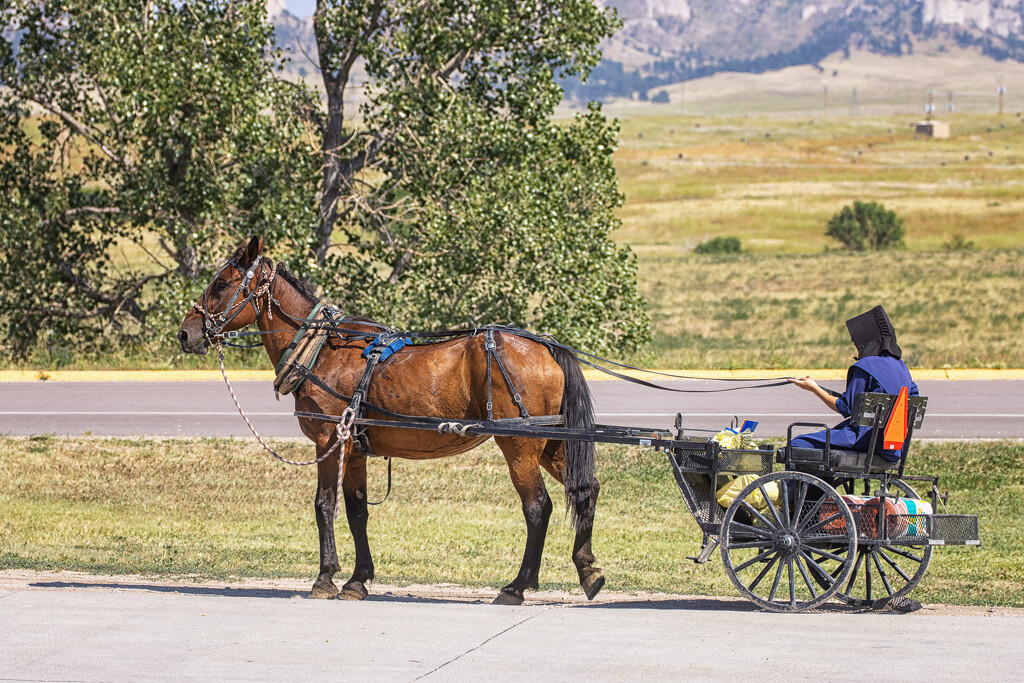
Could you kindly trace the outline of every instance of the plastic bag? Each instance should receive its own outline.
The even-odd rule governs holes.
[[[725,509],[734,502],[744,488],[760,477],[756,474],[749,474],[736,477],[716,490],[716,501]],[[767,513],[769,507],[759,489],[755,489],[745,500],[759,512]],[[772,481],[764,485],[764,489],[771,503],[777,507],[780,499],[780,492],[777,482]]]
[[[713,436],[711,440],[719,443],[723,449],[736,450],[755,450],[759,448],[753,441],[753,431],[759,423],[748,420],[745,420],[739,429],[729,428],[720,431]]]

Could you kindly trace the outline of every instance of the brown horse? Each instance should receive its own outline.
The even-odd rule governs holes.
[[[591,535],[599,485],[594,475],[594,443],[495,436],[508,465],[511,480],[521,499],[528,534],[519,574],[494,599],[499,604],[522,604],[525,589],[537,589],[539,569],[552,505],[540,471],[542,467],[565,486],[567,503],[576,528],[572,558],[586,596],[591,600],[605,583],[591,550]],[[204,354],[219,335],[256,323],[271,362],[276,366],[304,320],[317,302],[308,286],[262,255],[263,240],[254,238],[237,250],[185,317],[178,335],[183,351]],[[365,584],[375,577],[367,535],[366,458],[350,438],[340,444],[335,422],[300,416],[301,431],[315,444],[319,462],[315,509],[320,545],[320,569],[309,597],[361,599],[367,595]],[[366,402],[397,414],[478,421],[486,417],[488,361],[484,335],[467,334],[442,342],[407,346],[377,366],[366,394]],[[594,423],[591,397],[576,358],[561,347],[498,331],[494,341],[529,415],[562,415],[567,427],[589,427]],[[361,355],[369,342],[365,335],[331,335],[311,370],[333,393],[308,380],[294,391],[296,412],[340,416],[349,403],[335,395],[352,396],[368,363]],[[455,435],[415,429],[367,427],[367,435],[376,455],[418,460],[458,455],[482,444],[488,437]],[[340,568],[333,534],[339,470],[343,462],[341,488],[355,548],[354,574],[339,592],[332,578]],[[504,382],[495,380],[491,394],[494,419],[519,417],[520,411]],[[364,318],[345,318],[344,328],[375,334],[381,329]],[[370,409],[367,417],[386,419]]]

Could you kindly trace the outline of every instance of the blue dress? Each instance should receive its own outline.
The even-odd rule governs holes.
[[[918,387],[912,379],[908,367],[900,360],[886,355],[882,356],[868,356],[857,361],[848,371],[846,389],[836,402],[837,411],[846,418],[850,417],[856,396],[863,392],[878,392],[897,395],[903,387],[907,387],[911,396],[919,395]],[[844,450],[867,451],[870,444],[871,428],[867,426],[854,426],[848,419],[828,430],[831,447]],[[794,448],[804,448],[825,449],[825,431],[795,436],[791,442]],[[881,438],[875,451],[890,462],[897,462],[902,454],[897,450],[881,450]]]

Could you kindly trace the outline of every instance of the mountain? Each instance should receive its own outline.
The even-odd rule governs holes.
[[[994,58],[1024,61],[1024,0],[596,0],[598,4],[616,10],[624,26],[603,45],[604,58],[585,84],[573,79],[564,83],[568,97],[578,100],[605,100],[618,97],[647,97],[649,92],[664,85],[706,76],[720,71],[765,72],[800,65],[816,65],[829,54],[862,50],[884,55],[910,54],[920,42],[941,38],[961,47],[973,47]],[[283,0],[268,0],[268,12],[276,27],[278,44],[294,53],[293,69],[303,76],[316,70],[302,52],[316,59],[311,19],[296,17],[285,10]]]
[[[568,95],[577,99],[605,99],[618,96],[645,96],[654,87],[726,71],[764,72],[802,64],[816,64],[827,55],[857,49],[888,55],[909,54],[919,41],[944,38],[961,47],[976,47],[991,58],[1024,60],[1024,0],[819,0],[815,2],[792,0],[598,0],[602,5],[615,9],[624,25],[604,46],[604,59],[585,84],[566,82]]]

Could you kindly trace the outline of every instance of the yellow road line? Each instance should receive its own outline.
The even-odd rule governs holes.
[[[18,370],[14,371],[0,371],[0,383],[43,381],[79,381],[84,382],[115,381],[188,381],[221,380],[220,370],[122,370],[118,371]],[[684,375],[706,379],[740,379],[763,380],[776,377],[791,376],[809,376],[822,380],[845,380],[846,369],[801,369],[779,370],[749,369],[745,370],[666,370],[661,372]],[[919,380],[1024,380],[1024,369],[912,369],[913,378]],[[233,380],[254,380],[273,381],[275,372],[268,370],[228,370],[229,377]],[[649,381],[671,381],[671,378],[644,371],[622,370],[620,374]],[[583,373],[588,380],[612,380],[611,376],[588,367]]]

